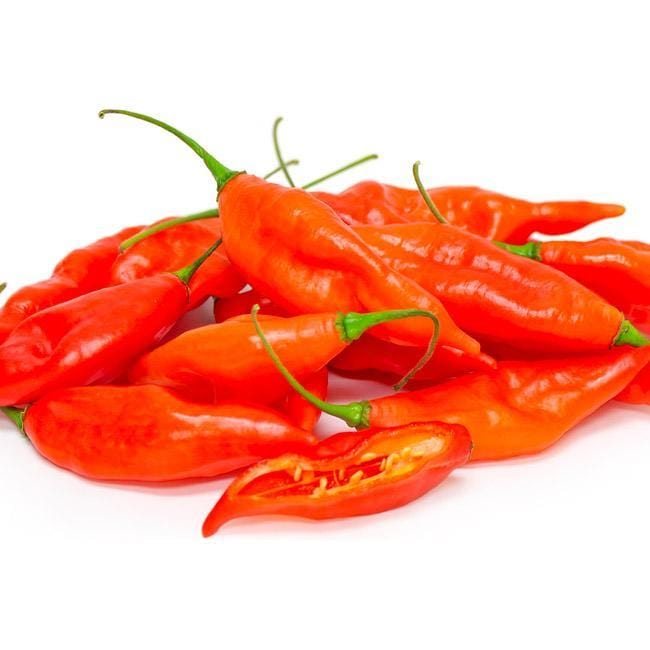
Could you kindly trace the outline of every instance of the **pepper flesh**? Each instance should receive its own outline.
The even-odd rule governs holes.
[[[172,229],[162,230],[132,245],[116,259],[111,272],[112,284],[120,284],[164,272],[171,272],[188,264],[194,260],[216,240],[221,237],[221,225],[218,217],[184,223],[176,226]],[[195,274],[189,283],[190,299],[187,309],[192,309],[202,303],[210,296],[226,297],[237,294],[245,285],[244,281],[231,265],[226,255],[221,249],[217,249]],[[171,219],[162,219],[159,223],[163,223]]]
[[[203,525],[203,536],[213,535],[226,522],[237,517],[265,514],[282,514],[314,519],[323,519],[373,514],[401,506],[426,493],[447,477],[451,471],[467,461],[471,448],[471,437],[463,427],[438,423],[419,423],[389,430],[366,432],[362,435],[343,433],[343,440],[326,440],[304,455],[289,454],[254,465],[235,479],[209,514]],[[331,454],[339,446],[354,443],[344,454]]]
[[[450,224],[487,238],[517,244],[525,242],[534,231],[552,235],[569,233],[596,221],[621,215],[625,210],[624,206],[576,201],[564,201],[533,203],[476,187],[455,186],[430,189],[428,193]],[[363,181],[339,194],[314,192],[315,196],[333,208],[346,223],[377,225],[422,221],[428,222],[434,219],[417,190],[401,188],[372,181]]]
[[[299,429],[271,409],[233,403],[212,405],[198,404],[184,400],[170,391],[156,386],[91,386],[65,389],[49,393],[28,407],[24,415],[23,430],[40,454],[55,464],[88,478],[128,481],[165,481],[189,478],[211,477],[230,472],[262,459],[290,452],[303,452],[318,441],[312,434]]]
[[[49,279],[23,287],[10,296],[0,311],[0,344],[6,339],[16,326],[33,314],[53,306],[106,286],[110,284],[110,270],[118,254],[121,241],[140,230],[140,226],[124,229],[114,235],[103,238],[85,247],[73,250],[58,263]]]
[[[546,356],[606,349],[616,343],[624,322],[624,314],[592,291],[560,272],[523,257],[512,255],[485,239],[454,227],[432,223],[411,223],[377,227],[365,226],[354,228],[363,240],[394,269],[406,275],[428,290],[440,300],[456,323],[481,341],[490,352],[495,344],[507,344],[510,348],[541,352]]]

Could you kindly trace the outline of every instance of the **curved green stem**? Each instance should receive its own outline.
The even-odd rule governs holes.
[[[288,183],[290,187],[295,188],[295,184],[288,170],[287,165],[284,160],[281,153],[278,140],[278,128],[283,119],[282,117],[278,117],[275,121],[273,127],[273,139],[274,147],[277,159]]]
[[[420,161],[416,161],[413,165],[412,169],[415,182],[419,191],[428,207],[437,220],[442,224],[446,224],[448,222],[440,212],[424,186],[420,178],[419,171]]]
[[[400,390],[426,365],[433,355],[436,348],[440,333],[440,326],[438,318],[430,311],[415,309],[401,309],[362,313],[351,312],[346,314],[340,313],[337,317],[336,325],[342,335],[342,340],[348,342],[359,339],[366,330],[377,325],[395,320],[421,316],[431,319],[434,325],[433,333],[426,351],[411,370],[393,387],[396,391]]]
[[[320,177],[300,187],[305,190],[310,188],[333,177],[368,161],[376,159],[380,156],[376,154],[371,154],[358,159]]]
[[[370,405],[368,401],[353,402],[346,404],[333,404],[320,399],[305,388],[296,380],[280,359],[266,338],[258,322],[257,313],[260,309],[259,305],[254,305],[251,311],[251,317],[256,331],[264,348],[279,371],[294,390],[310,403],[322,411],[341,419],[349,426],[357,428],[365,428],[369,426]]]
[[[218,192],[222,190],[226,183],[234,177],[243,172],[230,170],[209,153],[194,140],[179,130],[157,119],[147,115],[130,111],[119,109],[103,109],[99,112],[99,116],[102,120],[106,114],[119,114],[129,116],[155,125],[173,134],[192,149],[203,161],[212,174],[217,183]]]
[[[493,240],[493,244],[511,253],[537,261],[542,261],[541,250],[541,242],[530,241],[522,245],[515,245]]]
[[[220,238],[207,250],[198,258],[193,262],[174,273],[185,285],[188,285],[193,276],[199,268],[212,254],[222,244],[222,239]]]
[[[1,293],[6,289],[7,285],[7,283],[6,282],[2,282],[0,285],[0,293]]]
[[[9,406],[0,407],[0,409],[17,427],[20,431],[24,433],[24,416],[27,409],[20,409],[15,407]]]
[[[122,242],[119,247],[120,252],[124,252],[139,242],[153,235],[170,228],[194,221],[219,217],[219,211],[215,207],[214,209],[166,220],[144,229]]]
[[[650,340],[643,334],[628,320],[623,320],[616,337],[613,342],[614,347],[615,346],[629,345],[635,347],[642,347],[650,344]]]
[[[282,165],[280,165],[262,177],[265,180],[267,180],[279,172],[283,170]],[[297,165],[301,162],[297,159],[293,159],[285,162],[286,167]]]
[[[122,242],[119,247],[120,252],[124,252],[139,242],[153,235],[168,229],[187,223],[200,220],[219,217],[219,211],[216,207],[208,210],[180,217],[173,218],[156,224],[145,229],[128,239]],[[280,166],[273,170],[263,177],[265,180],[271,177],[275,174],[282,170]],[[288,165],[296,165],[300,163],[296,158],[285,163]]]

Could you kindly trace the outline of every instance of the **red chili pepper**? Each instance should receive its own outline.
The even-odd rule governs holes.
[[[552,267],[571,277],[598,294],[625,313],[627,317],[641,329],[650,333],[650,245],[636,241],[622,241],[609,238],[602,238],[587,242],[567,241],[529,242],[521,246],[499,244],[508,251]]]
[[[178,225],[173,229],[165,229],[133,243],[116,259],[112,269],[112,284],[119,284],[177,269],[187,265],[216,240],[221,237],[221,227],[220,220],[216,218],[196,220]],[[217,250],[196,273],[190,282],[190,302],[187,309],[192,309],[206,300],[210,295],[219,296],[229,296],[237,294],[245,285],[244,281],[229,262],[224,252]],[[168,219],[157,223],[167,223]]]
[[[438,423],[419,423],[393,429],[368,432],[343,454],[330,455],[335,443],[325,440],[314,449],[302,454],[288,454],[256,464],[235,479],[209,514],[203,525],[203,536],[211,536],[226,522],[234,518],[265,514],[282,514],[314,519],[324,519],[373,514],[405,505],[427,492],[444,480],[452,470],[466,463],[471,449],[471,439],[463,427]],[[349,442],[355,438],[344,432],[344,441]]]
[[[120,113],[152,123],[172,133],[188,145],[201,157],[217,182],[224,241],[229,259],[246,280],[281,307],[292,313],[306,313],[336,310],[384,310],[394,308],[418,308],[433,312],[440,320],[440,342],[475,355],[480,353],[480,344],[457,328],[437,299],[401,274],[393,272],[346,226],[339,220],[330,208],[303,190],[276,186],[256,177],[228,169],[192,140],[174,128],[150,117],[128,111],[104,110],[99,114]],[[431,338],[431,328],[418,320],[407,320],[387,324],[376,332],[377,336],[401,343],[423,345]]]
[[[130,361],[159,341],[186,310],[188,299],[187,284],[195,271],[214,249],[216,244],[194,263],[179,271],[145,278],[127,284],[101,289],[36,313],[21,323],[0,347],[0,405],[27,404],[53,389],[111,381],[122,372]]]
[[[496,371],[479,372],[452,379],[432,387],[382,398],[341,405],[324,402],[312,396],[293,378],[266,339],[256,319],[256,328],[265,348],[284,377],[300,394],[325,412],[342,419],[350,426],[380,428],[400,426],[413,422],[432,420],[463,425],[470,431],[474,445],[471,460],[492,460],[539,452],[551,445],[575,425],[622,391],[650,363],[650,346],[635,349],[630,347],[586,357],[535,361],[512,361],[500,363]]]
[[[549,234],[562,234],[572,232],[598,220],[619,216],[625,212],[624,206],[573,201],[533,203],[476,187],[442,187],[428,190],[428,193],[451,224],[484,237],[512,243],[524,243],[533,232]],[[372,181],[364,181],[339,194],[314,191],[314,196],[334,209],[344,221],[350,224],[380,225],[433,220],[417,190],[401,188]]]
[[[244,467],[259,460],[290,452],[301,453],[317,442],[313,434],[300,430],[271,409],[231,403],[214,405],[196,404],[182,399],[171,391],[156,386],[94,386],[63,389],[47,394],[23,410],[7,407],[2,409],[28,437],[40,454],[55,464],[88,478],[128,481],[165,481],[188,478],[212,477]]]
[[[73,250],[58,263],[49,279],[21,288],[11,296],[0,310],[0,344],[6,339],[16,326],[33,314],[53,306],[106,286],[110,283],[110,273],[111,267],[119,252],[118,248],[121,241],[138,231],[140,227],[125,229],[112,236],[103,238],[83,248]]]
[[[130,382],[136,384],[154,384],[173,388],[196,401],[246,400],[262,404],[272,404],[289,392],[286,384],[278,374],[256,335],[250,316],[190,330],[143,356],[128,373]],[[268,336],[283,352],[292,371],[299,377],[310,376],[325,366],[350,343],[371,327],[397,319],[433,315],[416,310],[395,310],[383,312],[337,314],[333,313],[313,314],[289,318],[265,317]],[[427,360],[431,355],[430,349],[424,356]]]
[[[368,246],[394,269],[414,280],[438,298],[457,324],[479,339],[491,353],[495,345],[505,343],[513,349],[542,352],[547,356],[573,352],[594,351],[624,344],[643,345],[649,342],[629,322],[621,311],[573,279],[558,271],[525,258],[512,255],[485,239],[449,225],[433,223],[411,223],[378,227],[361,226],[354,229]]]

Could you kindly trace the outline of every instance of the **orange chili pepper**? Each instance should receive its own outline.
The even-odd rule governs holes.
[[[245,320],[237,319],[189,330],[140,358],[128,373],[130,382],[136,384],[155,384],[172,388],[193,399],[201,401],[244,400],[271,405],[289,392],[286,384],[278,374],[256,335],[254,326],[248,315]],[[287,318],[265,316],[268,336],[282,350],[292,371],[300,377],[309,376],[323,368],[352,341],[357,339],[369,328],[394,320],[416,316],[432,317],[430,313],[417,310],[394,310],[385,312],[312,314]],[[434,348],[430,347],[416,368],[430,357]]]
[[[624,313],[578,282],[560,271],[508,253],[484,238],[451,226],[434,223],[408,223],[377,227],[357,226],[355,230],[368,246],[394,269],[411,278],[438,298],[458,325],[481,341],[490,352],[503,343],[512,349],[542,352],[546,356],[603,349],[622,344],[644,345],[649,342],[625,317]]]
[[[599,295],[622,311],[636,325],[650,333],[650,244],[634,241],[623,241],[610,238],[602,238],[583,242],[573,241],[554,241],[540,242],[532,241],[520,246],[497,244],[510,252],[534,260],[539,261],[573,278]]]
[[[575,425],[622,391],[650,363],[650,347],[622,349],[580,358],[501,362],[495,371],[468,374],[428,388],[377,399],[343,404],[331,404],[313,397],[292,377],[268,341],[253,313],[253,319],[260,339],[280,372],[295,390],[325,412],[343,419],[349,426],[379,428],[401,426],[411,422],[433,420],[463,425],[470,433],[474,443],[471,460],[493,460],[540,452],[554,443]]]
[[[431,188],[428,193],[450,224],[487,238],[516,244],[525,242],[534,231],[549,234],[562,234],[574,231],[598,220],[615,217],[624,213],[625,208],[619,205],[592,203],[581,201],[564,201],[533,203],[476,187],[460,187]],[[346,223],[355,224],[380,225],[433,220],[417,190],[401,188],[372,181],[364,181],[339,194],[314,192],[315,196],[334,209]]]
[[[480,345],[455,325],[438,300],[415,283],[391,269],[379,258],[346,226],[339,220],[330,208],[303,190],[276,186],[254,176],[228,169],[191,139],[171,126],[145,115],[119,110],[104,110],[99,114],[119,113],[152,123],[170,132],[187,144],[200,156],[216,180],[225,246],[229,259],[246,280],[281,307],[292,313],[338,310],[383,310],[395,308],[415,308],[430,311],[440,320],[440,342],[473,355],[479,355]],[[416,319],[389,323],[376,331],[376,335],[397,342],[424,346],[431,337],[431,327]]]

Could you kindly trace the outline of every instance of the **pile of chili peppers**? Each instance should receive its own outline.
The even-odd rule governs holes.
[[[574,201],[533,203],[473,187],[424,188],[415,163],[413,190],[366,180],[338,194],[308,190],[316,184],[376,156],[367,156],[298,189],[277,143],[278,119],[273,130],[278,167],[264,178],[228,168],[185,134],[153,117],[122,110],[105,110],[153,124],[179,138],[201,158],[216,182],[217,206],[204,212],[127,228],[67,254],[48,279],[15,291],[0,310],[0,407],[47,460],[90,479],[155,482],[212,477],[239,471],[203,523],[203,534],[209,536],[235,517],[278,513],[316,519],[370,514],[401,506],[424,494],[465,463],[539,453],[611,399],[650,405],[650,245],[633,241],[534,241],[531,234],[561,235],[624,212],[622,206]],[[396,394],[341,405],[327,401],[329,373],[395,384]],[[212,298],[214,322],[169,338],[167,334],[183,315]],[[340,419],[351,429],[320,440],[313,430],[322,411]],[[282,171],[288,186],[268,182],[268,176]]]

